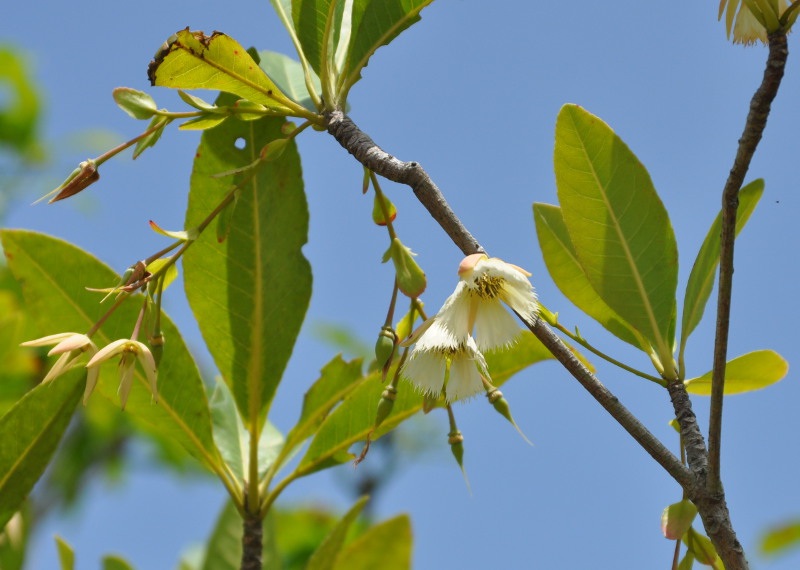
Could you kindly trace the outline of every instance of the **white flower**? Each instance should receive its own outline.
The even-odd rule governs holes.
[[[489,258],[483,254],[475,254],[464,258],[459,267],[460,283],[453,295],[463,296],[465,300],[452,302],[452,307],[460,309],[460,314],[441,316],[444,321],[455,326],[462,326],[466,315],[467,334],[473,334],[479,350],[483,351],[507,347],[514,343],[520,330],[517,320],[502,307],[503,302],[528,323],[534,324],[539,309],[535,292],[528,278],[530,274],[517,266],[507,263],[497,258]]]
[[[126,339],[120,339],[111,343],[96,353],[86,366],[89,370],[96,369],[101,363],[110,359],[117,355],[122,354],[119,364],[120,378],[119,393],[122,410],[124,409],[131,389],[134,376],[134,366],[137,359],[139,361],[146,374],[154,400],[158,402],[158,396],[156,383],[157,379],[157,367],[150,349],[142,343],[134,340]]]
[[[21,346],[36,347],[56,345],[48,352],[48,356],[60,354],[59,358],[42,381],[42,383],[47,383],[69,370],[76,360],[83,354],[88,352],[92,358],[98,351],[97,346],[87,335],[69,332],[67,333],[60,333],[21,343]],[[83,401],[85,405],[98,379],[98,369],[88,370]]]
[[[462,345],[454,347],[420,345],[422,338],[416,345],[403,369],[403,376],[429,397],[437,398],[444,390],[447,402],[470,398],[484,390],[482,375],[489,377],[485,360],[472,337],[467,337]],[[432,330],[430,324],[423,338]]]
[[[733,27],[733,38],[734,43],[740,43],[746,45],[750,45],[760,41],[764,43],[768,43],[767,32],[763,23],[752,13],[750,9],[739,0],[721,0],[719,10],[719,19],[725,13],[727,33],[730,38],[731,27]],[[783,14],[789,6],[787,0],[779,0],[776,17]]]

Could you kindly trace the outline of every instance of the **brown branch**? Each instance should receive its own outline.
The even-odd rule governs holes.
[[[788,54],[786,36],[783,31],[769,35],[769,53],[762,82],[751,101],[749,112],[733,165],[723,191],[722,200],[722,219],[720,245],[720,256],[716,330],[713,361],[712,388],[710,407],[708,469],[707,486],[710,494],[720,493],[722,489],[720,474],[721,429],[724,387],[730,319],[736,217],[739,202],[738,195],[754,153],[764,131],[772,102],[776,95],[782,79]]]
[[[243,521],[242,553],[241,570],[262,570],[262,520],[257,513],[254,514],[247,512]]]

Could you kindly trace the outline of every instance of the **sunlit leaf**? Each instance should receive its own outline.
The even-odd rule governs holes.
[[[86,331],[108,310],[94,294],[85,290],[86,285],[118,282],[120,277],[109,268],[79,248],[45,235],[17,230],[2,230],[0,236],[11,270],[23,286],[27,307],[44,331]],[[211,432],[211,423],[205,391],[197,368],[178,331],[166,316],[162,316],[161,325],[166,341],[162,360],[158,372],[159,403],[154,405],[145,376],[136,368],[137,386],[131,392],[124,412],[153,437],[179,443],[205,465],[216,465],[219,460]],[[141,306],[141,297],[137,296],[118,307],[93,338],[100,347],[116,339],[129,338]],[[114,365],[101,366],[100,380],[95,390],[112,401],[117,402],[118,372]]]
[[[383,45],[387,45],[403,31],[420,20],[419,12],[433,0],[354,0],[351,18],[351,34],[344,65],[341,71],[340,85],[342,89],[339,95],[345,98],[350,89],[361,77],[361,72],[377,49]]]
[[[0,527],[0,567],[4,570],[22,570],[31,536],[31,505],[27,504],[13,515],[4,527]]]
[[[675,291],[677,284],[677,246],[667,213],[645,168],[620,138],[602,121],[576,105],[565,105],[559,113],[556,129],[555,160],[556,181],[563,218],[580,264],[593,288],[609,307],[647,339],[664,363],[671,361],[673,340],[670,336],[676,311]]]
[[[724,567],[710,539],[694,530],[691,526],[681,540],[687,547],[690,552],[698,562],[708,565],[713,565],[717,568],[722,568]]]
[[[148,74],[153,85],[184,89],[214,89],[234,94],[253,102],[261,104],[282,114],[311,117],[312,113],[304,109],[284,95],[241,45],[227,35],[216,32],[209,37],[200,32],[186,29],[178,32],[166,50],[160,52],[150,66]]]
[[[136,119],[142,120],[151,118],[158,110],[155,102],[151,96],[147,93],[130,88],[124,87],[118,87],[113,90],[113,96],[119,107],[132,117]]]
[[[689,336],[700,322],[713,287],[719,262],[720,246],[721,214],[718,214],[698,252],[687,283],[684,301],[680,340],[682,353]],[[764,180],[758,179],[740,189],[735,231],[737,236],[748,220],[755,208],[764,190]]]
[[[280,137],[281,118],[266,118],[252,122],[230,121],[204,133],[195,158],[185,227],[196,227],[214,210],[235,185],[240,186],[238,203],[231,215],[229,235],[221,244],[211,232],[205,232],[186,253],[183,259],[186,292],[204,338],[222,376],[231,388],[238,407],[247,424],[256,420],[270,404],[292,351],[309,303],[311,291],[311,267],[300,250],[307,241],[308,210],[304,192],[299,156],[294,141],[289,144],[279,159],[223,179],[212,176],[252,164],[265,144]],[[231,101],[232,96],[219,101]]]
[[[760,350],[745,354],[727,362],[726,367],[724,391],[725,395],[736,394],[761,389],[781,380],[788,373],[788,363],[776,352],[769,350]],[[712,370],[699,377],[686,380],[685,383],[687,392],[700,395],[711,395],[711,388]]]
[[[136,145],[133,152],[133,158],[134,160],[144,152],[147,148],[152,147],[157,143],[163,133],[165,128],[172,120],[172,119],[159,116],[154,116],[149,124],[147,130],[154,129],[151,133],[139,140]]]
[[[680,539],[688,530],[697,514],[697,509],[691,501],[687,500],[683,500],[665,508],[662,514],[661,521],[661,526],[662,532],[667,539],[674,540]]]
[[[342,518],[311,557],[306,567],[306,570],[333,570],[335,567],[336,559],[342,549],[347,533],[349,529],[363,508],[369,497],[361,497]]]
[[[579,261],[562,216],[560,208],[552,205],[536,203],[533,208],[537,234],[544,261],[553,280],[563,294],[579,308],[597,321],[610,332],[622,340],[638,348],[647,351],[646,343],[639,333],[617,315],[600,297],[590,283]]]
[[[81,371],[72,371],[30,391],[0,418],[0,440],[3,444],[0,448],[0,529],[4,526],[18,509],[43,473],[64,433],[83,392],[85,372]]]
[[[412,543],[411,524],[408,515],[400,515],[370,528],[347,546],[338,557],[334,569],[339,570],[372,570],[378,568],[382,570],[407,570],[411,568]]]
[[[103,557],[102,564],[102,570],[134,570],[132,565],[123,558],[119,556],[115,555],[107,555]]]
[[[21,54],[11,47],[7,46],[0,46],[0,83],[7,88],[7,96],[2,98],[0,109],[0,145],[8,145],[27,158],[36,159],[40,158],[41,150],[37,142],[37,131],[40,118],[40,106],[39,97],[29,72],[30,67],[24,60]]]
[[[55,536],[55,538],[61,570],[74,570],[74,561],[75,557],[74,552],[71,546],[59,536]]]
[[[226,115],[210,113],[209,114],[192,119],[182,123],[179,127],[180,130],[204,130],[213,128],[225,121],[229,117]]]
[[[763,536],[761,540],[760,548],[763,553],[769,555],[776,555],[781,554],[789,550],[795,550],[800,548],[800,520],[795,520],[769,529]]]
[[[322,59],[324,51],[328,50],[336,45],[334,36],[338,37],[338,33],[341,11],[339,11],[339,21],[335,17],[337,4],[344,4],[335,0],[293,0],[292,5],[292,17],[295,29],[304,53],[315,73],[320,77],[325,72]],[[328,62],[333,57],[334,53],[328,53]]]

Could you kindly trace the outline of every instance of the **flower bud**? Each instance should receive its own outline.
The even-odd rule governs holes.
[[[463,471],[463,459],[464,451],[463,446],[464,438],[460,430],[454,430],[448,433],[448,443],[451,447],[451,451],[459,466]]]
[[[394,352],[397,339],[394,329],[390,326],[383,326],[375,345],[375,352],[376,362],[379,369],[384,369],[391,361]]]
[[[509,405],[502,393],[496,388],[492,387],[486,394],[488,400],[495,410],[508,420],[528,444],[533,445],[521,430],[515,422],[511,413]]]
[[[379,195],[376,193],[374,197],[372,216],[373,221],[376,225],[385,226],[396,219],[397,214],[397,210],[394,204],[384,196]],[[381,201],[383,201],[383,208],[381,205]],[[386,210],[386,214],[384,214],[384,209]]]
[[[397,390],[394,386],[390,385],[383,390],[377,409],[375,423],[373,429],[377,429],[388,416],[391,412],[397,395]]]
[[[94,161],[88,158],[86,161],[80,163],[78,168],[73,171],[70,175],[57,189],[58,193],[48,202],[52,203],[70,197],[80,192],[98,180],[100,176]]]
[[[426,280],[425,273],[413,259],[414,253],[401,242],[398,238],[394,238],[391,245],[384,255],[382,260],[384,263],[391,259],[395,267],[396,277],[399,289],[407,296],[413,298],[417,297],[423,293],[426,287]]]

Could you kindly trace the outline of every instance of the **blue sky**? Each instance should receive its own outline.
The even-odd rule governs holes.
[[[381,48],[350,95],[351,117],[392,155],[422,163],[470,230],[492,254],[528,269],[542,301],[596,345],[640,368],[648,363],[571,306],[550,281],[536,243],[530,204],[556,201],[552,158],[555,117],[563,103],[578,103],[610,124],[645,164],[669,212],[678,241],[682,292],[695,254],[716,212],[752,94],[761,79],[766,49],[731,45],[716,18],[717,2],[556,2],[441,0],[422,11],[423,18],[390,46]],[[381,517],[409,511],[415,532],[415,568],[574,568],[602,566],[631,569],[669,566],[673,545],[659,534],[662,508],[681,499],[680,489],[562,369],[550,361],[521,372],[504,389],[519,424],[536,446],[530,447],[480,399],[456,407],[472,494],[449,456],[444,418],[427,419],[439,432],[431,453],[405,463],[376,506]],[[150,91],[160,106],[180,110],[175,93],[148,85],[145,71],[153,53],[169,35],[181,28],[224,31],[242,44],[292,54],[292,46],[267,0],[225,4],[204,1],[62,2],[9,2],[0,37],[29,51],[35,77],[47,96],[44,134],[70,168],[88,155],[63,141],[79,130],[102,127],[128,139],[142,127],[115,106],[110,91],[120,85]],[[310,240],[304,251],[314,266],[314,294],[306,325],[271,419],[286,431],[299,413],[302,393],[334,352],[311,333],[315,323],[342,323],[370,343],[383,321],[392,274],[379,262],[388,238],[370,222],[371,199],[360,194],[361,168],[328,135],[307,131],[299,141],[311,214]],[[777,349],[793,366],[797,355],[797,220],[796,153],[792,145],[800,119],[794,108],[800,81],[791,53],[786,77],[747,180],[765,177],[766,194],[737,243],[730,356],[764,348]],[[101,183],[76,200],[51,206],[27,206],[48,187],[29,188],[12,206],[5,224],[47,232],[82,246],[119,270],[162,246],[162,241],[146,226],[151,218],[167,229],[182,226],[191,164],[199,134],[172,131],[134,163],[126,157],[103,166]],[[31,569],[55,567],[54,531],[75,545],[79,569],[96,568],[102,552],[119,552],[141,569],[173,568],[183,548],[207,535],[225,496],[215,484],[162,477],[145,464],[133,472],[125,489],[92,488],[88,504],[75,515],[48,523],[37,538]],[[768,525],[800,515],[795,435],[800,427],[800,391],[793,367],[785,380],[765,390],[725,400],[723,475],[734,525],[756,568],[787,569],[800,565],[800,553],[772,561],[758,557],[754,544]],[[397,232],[418,255],[429,279],[425,302],[437,308],[455,285],[460,253],[405,188],[387,183],[384,188],[398,207]],[[677,449],[667,394],[658,387],[597,363],[599,378],[668,445]],[[325,502],[344,508],[348,501],[335,481],[352,475],[346,466],[334,476],[311,477],[290,490],[286,501]],[[710,369],[713,325],[708,315],[688,343],[688,372],[696,376]],[[172,287],[166,307],[199,353],[202,343],[179,287]],[[705,429],[708,399],[697,397],[694,406]]]

